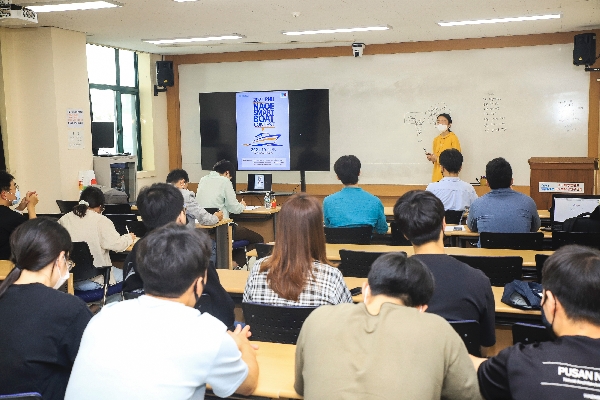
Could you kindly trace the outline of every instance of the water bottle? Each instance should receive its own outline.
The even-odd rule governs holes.
[[[271,209],[271,197],[270,192],[268,192],[265,194],[264,201],[264,207],[267,209]]]

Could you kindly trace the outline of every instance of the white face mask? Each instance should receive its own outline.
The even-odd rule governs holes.
[[[55,289],[59,289],[67,280],[69,276],[68,265],[67,266],[66,256],[62,256],[64,257],[65,265],[65,267],[67,270],[64,276],[62,274],[60,270],[60,268],[58,264],[58,260],[57,259],[56,266],[58,268],[59,274],[59,278],[53,287]]]
[[[439,130],[437,131],[443,132],[447,130],[448,129],[448,125],[438,124],[437,123],[436,128]]]

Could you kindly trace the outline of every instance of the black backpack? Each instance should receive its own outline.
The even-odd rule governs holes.
[[[563,224],[563,231],[568,232],[598,233],[600,233],[600,206],[597,206],[592,213],[582,213],[576,217],[570,218],[565,220]]]

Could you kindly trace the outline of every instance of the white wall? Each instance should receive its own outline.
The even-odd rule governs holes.
[[[454,121],[452,128],[460,139],[465,159],[462,176],[468,182],[485,173],[485,164],[494,157],[503,156],[513,165],[515,184],[529,185],[529,158],[535,156],[587,156],[587,134],[589,75],[580,68],[572,65],[572,45],[549,45],[543,46],[365,56],[358,59],[347,57],[187,65],[179,66],[183,167],[189,171],[192,182],[208,172],[201,170],[198,93],[209,92],[326,88],[330,89],[331,165],[342,154],[356,154],[362,162],[361,182],[375,184],[425,184],[431,180],[431,164],[426,161],[423,148],[430,150],[435,134],[434,123],[437,113],[449,111]],[[307,173],[307,183],[337,183],[336,177],[332,171]],[[298,182],[298,172],[278,172],[273,174],[276,182]],[[415,118],[423,122],[420,133],[414,122]],[[241,172],[236,180],[243,183],[247,177]]]

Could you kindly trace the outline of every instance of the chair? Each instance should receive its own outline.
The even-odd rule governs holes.
[[[411,243],[404,235],[400,230],[396,221],[391,221],[390,224],[392,240],[391,241],[391,245],[398,246],[411,246]]]
[[[563,246],[571,244],[576,244],[594,248],[600,249],[600,233],[569,232],[555,231],[557,232],[552,232],[552,249],[556,250]]]
[[[485,275],[489,277],[492,286],[497,286],[502,287],[516,279],[522,279],[522,267],[523,261],[522,257],[508,256],[504,257],[502,256],[496,257],[451,255],[456,259],[474,268],[482,271]]]
[[[359,251],[339,250],[341,262],[338,268],[344,277],[353,277],[366,278],[374,261],[380,256],[386,253]]]
[[[552,340],[547,330],[544,326],[528,324],[524,323],[516,323],[512,325],[513,344],[521,343],[524,344],[531,344],[531,343],[548,341]]]
[[[274,245],[262,243],[258,243],[254,245],[257,253],[257,259],[260,259],[268,256],[271,255],[274,247]]]
[[[463,210],[446,210],[445,213],[445,220],[446,224],[450,224],[452,225],[456,224],[460,224],[461,219],[464,212]]]
[[[56,221],[61,218],[64,214],[58,213],[43,213],[45,214],[36,213],[38,219],[39,218],[45,218],[50,219],[54,221]]]
[[[72,211],[75,206],[78,205],[78,201],[77,201],[56,200],[57,206],[58,204],[59,209],[62,214],[66,214]]]
[[[15,400],[42,400],[42,397],[40,393],[34,392],[29,392],[25,393],[12,394],[4,395],[0,395],[0,399],[2,400],[6,399]]]
[[[134,214],[103,214],[112,221],[118,233],[121,235],[128,233],[127,231],[127,227],[126,223],[129,221],[137,221],[137,216]]]
[[[482,248],[501,249],[528,250],[543,250],[543,232],[515,233],[502,233],[480,232],[480,243]]]
[[[135,237],[141,238],[145,236],[147,232],[147,229],[144,223],[140,221],[134,220],[136,221],[126,221],[125,224],[129,232],[133,233],[137,236]]]
[[[130,214],[132,213],[131,206],[128,204],[105,204],[104,209],[104,213],[107,214]]]
[[[549,257],[549,255],[537,254],[536,253],[535,258],[537,277],[537,282],[541,284],[542,278],[542,274],[543,266],[545,262]]]
[[[297,339],[301,328],[305,320],[316,307],[284,307],[252,303],[242,303],[242,306],[245,322],[252,327],[252,340],[289,344],[296,344]]]
[[[86,242],[73,242],[73,248],[70,254],[70,258],[76,264],[72,271],[74,282],[88,280],[97,276],[102,275],[104,279],[104,284],[102,289],[87,291],[75,291],[75,295],[87,302],[96,301],[102,299],[102,305],[106,304],[106,298],[108,294],[109,285],[110,271],[112,266],[96,267],[93,264],[93,258]],[[120,292],[116,287],[118,285],[114,285],[114,293]],[[96,292],[94,293],[87,293],[89,292]]]
[[[474,320],[464,320],[460,321],[448,321],[464,342],[469,354],[477,357],[481,357],[480,334],[480,327],[478,322]]]
[[[326,242],[333,244],[352,244],[367,245],[371,243],[371,238],[373,230],[373,226],[361,226],[357,227],[324,227],[325,232]]]

